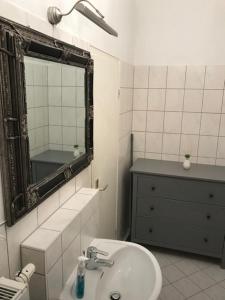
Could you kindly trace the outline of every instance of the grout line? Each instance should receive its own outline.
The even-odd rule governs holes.
[[[197,162],[198,162],[200,157],[199,156],[199,151],[200,141],[201,133],[200,135],[201,130],[202,118],[203,106],[205,93],[205,89],[206,75],[206,65],[205,67],[204,75],[203,88],[202,100],[201,111],[200,123],[199,132],[199,137],[197,149]]]
[[[180,156],[181,154],[181,149],[182,133],[183,118],[184,114],[184,106],[185,94],[185,90],[187,75],[187,66],[186,64],[185,70],[184,85],[183,101],[182,106],[182,112],[180,128],[180,137],[179,148],[178,152]]]
[[[167,92],[167,88],[168,72],[168,66],[166,66],[166,79],[165,77],[166,83],[165,88],[164,101],[165,99],[164,103],[163,118],[163,127],[162,138],[161,153],[161,160],[163,160],[163,156],[164,142],[164,132],[165,124],[166,104]]]

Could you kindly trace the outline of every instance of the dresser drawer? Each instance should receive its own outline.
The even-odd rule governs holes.
[[[170,218],[178,222],[182,222],[200,227],[208,229],[213,228],[225,232],[225,209],[218,206],[213,206],[205,204],[201,204],[190,202],[180,201],[169,199],[157,197],[141,197],[136,199],[137,203],[137,210],[136,214],[140,217],[145,216],[157,217],[158,218],[163,217]]]
[[[140,242],[158,245],[161,246],[183,249],[184,250],[219,257],[222,255],[222,250],[224,238],[224,233],[211,230],[200,230],[193,226],[189,226],[181,222],[178,224],[175,220],[174,222],[168,219],[164,218],[157,219],[146,217],[136,218],[136,225],[135,238]]]
[[[137,195],[140,197],[146,196],[155,197],[161,197],[180,200],[197,202],[210,204],[213,205],[220,205],[225,207],[225,184],[212,182],[200,181],[189,180],[172,177],[137,175]]]

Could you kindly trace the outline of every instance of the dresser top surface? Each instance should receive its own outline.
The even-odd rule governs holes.
[[[153,175],[164,176],[180,177],[184,178],[204,180],[211,181],[219,181],[225,183],[225,167],[199,164],[192,163],[190,170],[184,170],[182,162],[165,161],[159,160],[145,159],[141,158],[136,160],[130,170],[133,173],[137,173]]]

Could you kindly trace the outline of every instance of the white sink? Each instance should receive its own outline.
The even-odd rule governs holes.
[[[111,294],[118,292],[120,296],[120,300],[135,300],[139,299],[144,300],[154,300],[158,299],[162,285],[162,279],[160,267],[157,261],[150,251],[139,245],[132,243],[111,240],[95,239],[91,245],[109,253],[109,257],[108,258],[114,260],[114,264],[111,268],[103,267],[97,270],[86,271],[85,284],[85,293],[84,300],[109,300]],[[73,300],[77,298],[72,295],[73,285],[76,278],[76,268],[68,280],[60,297],[60,300]]]

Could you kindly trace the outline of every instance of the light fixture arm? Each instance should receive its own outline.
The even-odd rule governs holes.
[[[61,13],[62,17],[65,16],[69,15],[76,7],[79,3],[84,2],[88,3],[96,12],[102,19],[104,19],[104,15],[101,14],[101,13],[90,1],[86,0],[81,0],[77,1],[68,13],[62,14]]]

